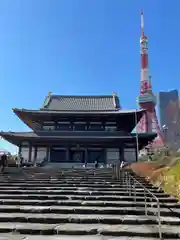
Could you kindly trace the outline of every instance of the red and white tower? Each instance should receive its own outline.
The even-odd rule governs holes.
[[[158,133],[156,139],[152,142],[153,147],[160,147],[164,146],[163,136],[162,135],[159,127],[155,108],[156,102],[156,98],[152,91],[152,87],[151,78],[149,75],[148,60],[148,38],[145,36],[144,31],[144,19],[143,12],[141,12],[141,30],[140,45],[141,63],[141,67],[140,88],[140,95],[137,99],[137,101],[141,109],[147,109],[146,113],[142,118],[139,123],[137,127],[137,132],[154,132]]]

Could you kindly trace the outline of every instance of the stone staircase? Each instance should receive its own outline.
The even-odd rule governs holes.
[[[0,175],[0,240],[39,239],[59,240],[66,239],[100,240],[113,239],[121,240],[130,239],[159,239],[158,222],[156,215],[156,203],[150,194],[147,194],[147,210],[148,216],[145,215],[144,191],[142,187],[136,185],[136,196],[129,193],[125,179],[121,175],[120,180],[112,179],[112,169],[62,169],[64,170],[36,168],[32,169],[29,168],[24,170],[14,170],[14,172],[7,168],[6,173]],[[180,239],[180,204],[177,203],[176,199],[154,188],[142,178],[136,177],[143,184],[153,193],[157,196],[160,202],[161,210],[161,227],[163,239]]]

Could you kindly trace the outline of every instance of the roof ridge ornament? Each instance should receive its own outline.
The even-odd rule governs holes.
[[[49,103],[50,100],[52,95],[52,92],[48,92],[48,96],[46,96],[44,102],[42,106],[42,108],[46,108]]]
[[[116,110],[120,110],[120,106],[119,99],[116,92],[113,92],[113,104]]]

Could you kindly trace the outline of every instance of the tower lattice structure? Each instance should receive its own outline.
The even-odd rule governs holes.
[[[140,44],[141,66],[140,87],[140,95],[137,99],[138,104],[141,109],[146,109],[146,112],[140,121],[137,127],[137,132],[156,132],[157,136],[154,140],[151,145],[154,148],[160,147],[164,146],[164,140],[158,122],[155,108],[156,104],[156,98],[154,94],[153,93],[152,88],[151,77],[149,76],[148,59],[148,38],[145,36],[144,31],[144,19],[143,12],[141,12],[141,31]]]

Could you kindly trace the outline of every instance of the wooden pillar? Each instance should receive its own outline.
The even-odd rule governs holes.
[[[136,159],[136,163],[138,160],[138,156],[137,147],[135,147]]]
[[[103,148],[103,154],[104,162],[105,166],[107,163],[107,159],[106,154],[107,156],[106,152],[106,148]]]
[[[46,152],[46,158],[49,163],[50,160],[50,149],[47,145]]]
[[[58,123],[59,122],[55,121],[54,126],[55,130],[58,130]]]
[[[32,145],[33,144],[29,143],[29,151],[28,162],[31,162],[32,150]]]
[[[37,146],[34,146],[34,156],[33,163],[35,164],[36,163],[37,153]]]
[[[120,149],[120,160],[123,161],[124,161],[124,145],[122,145]]]
[[[105,160],[104,161],[106,165],[109,164],[107,160],[107,147],[105,147],[104,150],[104,158]]]
[[[69,146],[66,146],[66,160],[65,158],[66,162],[69,162],[69,158],[70,154],[69,153],[70,149]]]
[[[84,164],[87,165],[88,161],[88,148],[86,146],[85,151],[85,159]]]
[[[19,145],[19,147],[18,154],[21,155],[22,149],[22,145]]]

